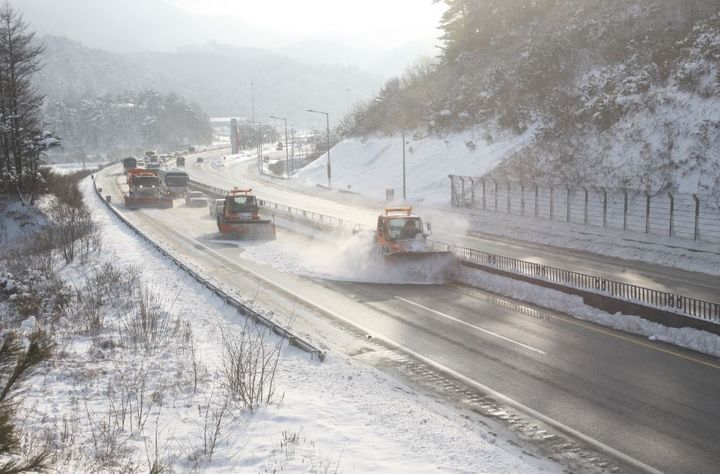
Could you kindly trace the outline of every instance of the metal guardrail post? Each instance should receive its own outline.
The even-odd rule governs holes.
[[[668,193],[668,196],[670,200],[669,221],[669,236],[671,237],[673,236],[674,226],[674,198],[672,194],[673,193]]]
[[[482,181],[482,209],[485,210],[486,210],[486,181],[484,178]]]
[[[700,205],[700,201],[696,194],[692,194],[693,199],[695,204],[694,221],[694,240],[698,240],[699,236],[699,221]]]
[[[456,192],[455,188],[454,175],[447,175],[450,180],[450,188],[451,206],[456,207],[457,207],[457,199]]]
[[[509,180],[507,183],[507,214],[510,215],[511,213],[511,183]]]
[[[624,189],[623,192],[624,198],[623,219],[623,231],[627,230],[627,226],[628,206],[628,193],[627,189]]]
[[[494,210],[497,214],[498,210],[498,184],[497,180],[493,179],[494,187]]]
[[[601,188],[601,189],[603,193],[603,228],[607,228],[607,207],[608,203],[607,198],[607,191],[605,188]]]
[[[475,207],[475,182],[474,178],[470,177],[469,179],[471,184],[471,207]]]
[[[570,223],[571,204],[570,206],[571,190],[569,186],[567,186],[566,189],[567,193],[566,194],[566,222]]]

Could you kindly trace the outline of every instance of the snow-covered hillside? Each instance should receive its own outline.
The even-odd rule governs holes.
[[[450,198],[448,174],[470,175],[475,176],[489,172],[506,156],[521,149],[532,137],[532,130],[518,136],[509,132],[490,141],[487,133],[484,129],[477,128],[444,136],[417,133],[405,135],[407,199],[415,203],[443,206],[449,204]],[[394,188],[395,198],[402,199],[402,134],[388,136],[374,136],[366,138],[348,138],[331,149],[332,187],[347,190],[378,198],[384,198],[386,188]],[[327,185],[327,153],[296,174],[295,179],[308,184]]]
[[[521,147],[511,147],[493,171],[493,177],[556,185],[628,188],[654,193],[667,191],[712,194],[720,188],[720,4],[715,0],[545,0],[533,2],[511,1],[504,2],[452,0],[442,24],[446,45],[437,62],[413,67],[401,77],[388,81],[374,100],[358,108],[340,127],[346,136],[371,136],[378,133],[393,134],[403,129],[425,130],[429,133],[445,134],[480,126],[492,130],[504,130],[523,136],[533,129],[533,136]],[[489,171],[483,163],[475,169]]]

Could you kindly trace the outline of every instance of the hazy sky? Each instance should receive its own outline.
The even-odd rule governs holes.
[[[234,15],[246,21],[272,30],[312,37],[327,37],[344,38],[356,44],[363,44],[370,47],[390,48],[415,39],[438,36],[435,29],[444,8],[444,4],[433,4],[432,0],[165,0],[169,3],[191,12],[209,14]]]

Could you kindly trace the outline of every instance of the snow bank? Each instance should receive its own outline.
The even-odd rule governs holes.
[[[652,340],[658,340],[708,354],[720,358],[720,336],[691,328],[672,328],[646,320],[638,316],[608,313],[585,304],[580,296],[572,295],[504,277],[473,269],[463,267],[458,270],[457,278],[463,283],[514,299],[534,304],[570,315],[576,318],[627,332],[646,336]]]

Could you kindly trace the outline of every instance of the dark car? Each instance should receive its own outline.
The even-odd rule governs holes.
[[[204,161],[203,157],[199,157],[196,159],[196,163],[200,163],[204,162]]]

